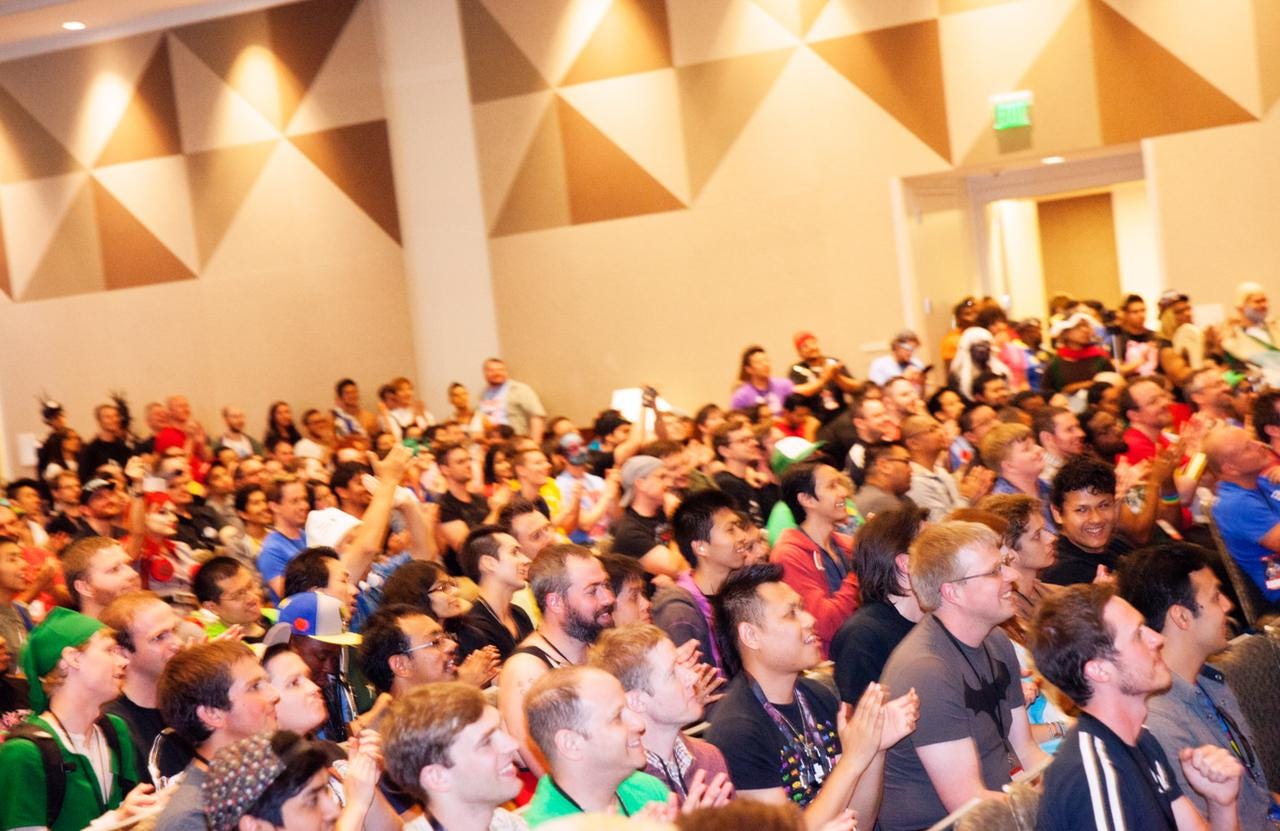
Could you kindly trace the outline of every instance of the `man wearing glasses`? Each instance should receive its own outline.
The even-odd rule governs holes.
[[[909,577],[921,608],[928,612],[892,653],[880,681],[893,697],[915,687],[920,697],[920,719],[914,733],[888,750],[880,822],[885,831],[902,831],[930,826],[973,798],[1001,797],[1001,790],[1019,770],[1034,768],[1046,758],[1032,737],[1021,688],[1019,667],[1011,642],[997,626],[1012,616],[1016,574],[1002,552],[999,539],[990,528],[971,522],[946,522],[927,527],[912,544],[909,555]]]
[[[380,693],[389,693],[393,699],[401,698],[411,690],[426,684],[457,679],[457,644],[452,635],[445,632],[440,623],[416,607],[405,604],[391,604],[382,608],[369,618],[363,631],[359,655],[360,665],[368,679]]]

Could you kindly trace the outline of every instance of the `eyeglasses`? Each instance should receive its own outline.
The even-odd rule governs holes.
[[[944,582],[961,583],[973,579],[989,577],[998,577],[1002,576],[1002,570],[1007,567],[1012,567],[1013,563],[1013,558],[1011,554],[1005,554],[993,569],[989,571],[977,574],[969,575],[946,581]]]
[[[442,646],[447,642],[456,643],[456,638],[451,634],[443,632],[433,638],[421,644],[407,648],[399,654],[408,655],[416,651],[426,649],[435,649]]]
[[[429,594],[444,592],[449,592],[457,589],[457,583],[452,580],[446,580],[432,585],[428,590]]]

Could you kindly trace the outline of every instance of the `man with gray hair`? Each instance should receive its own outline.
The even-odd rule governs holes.
[[[915,732],[889,749],[885,768],[883,805],[878,818],[884,831],[904,831],[930,826],[973,798],[997,797],[1018,767],[1033,768],[1046,758],[1032,737],[1021,688],[1019,666],[1012,644],[997,626],[1014,614],[1013,593],[1016,574],[1002,552],[999,537],[988,527],[972,522],[945,522],[925,528],[909,548],[909,577],[921,608],[928,612],[891,654],[881,680],[893,696],[914,687],[920,695],[920,716]]]

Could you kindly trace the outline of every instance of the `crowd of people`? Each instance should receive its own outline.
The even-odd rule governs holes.
[[[1144,299],[1130,294],[1118,307],[1054,297],[1047,320],[1013,320],[987,297],[958,302],[937,371],[913,332],[901,331],[860,380],[809,331],[794,335],[795,362],[780,376],[760,345],[743,350],[737,383],[691,415],[667,408],[645,387],[639,414],[604,409],[588,426],[548,414],[536,392],[490,358],[477,403],[462,383],[449,386],[450,413],[435,418],[405,377],[381,385],[372,411],[352,378],[336,382],[332,404],[295,415],[286,401],[272,403],[259,438],[241,408],[223,406],[221,427],[206,430],[181,394],[144,407],[142,430],[119,395],[97,406],[88,441],[52,399],[34,475],[7,482],[0,513],[0,829],[154,828],[163,831],[390,829],[509,831],[560,821],[585,829],[635,821],[684,829],[924,830],[975,804],[1013,811],[1014,794],[1032,792],[1039,829],[1280,829],[1276,783],[1266,781],[1250,724],[1213,659],[1280,603],[1280,391],[1269,387],[1280,339],[1263,287],[1245,283],[1223,324],[1198,328],[1188,296],[1165,291],[1152,332]]]

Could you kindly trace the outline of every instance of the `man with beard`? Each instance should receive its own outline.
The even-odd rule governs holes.
[[[1127,452],[1128,446],[1124,439],[1124,425],[1112,413],[1100,408],[1086,411],[1082,420],[1082,426],[1085,431],[1088,451],[1097,458],[1108,462]]]
[[[1043,482],[1050,483],[1067,458],[1083,453],[1085,434],[1075,414],[1063,407],[1044,407],[1034,414],[1032,420],[1032,431],[1036,440],[1044,450],[1042,471],[1040,477]]]
[[[1234,426],[1241,426],[1234,407],[1231,388],[1223,376],[1223,370],[1216,366],[1207,366],[1196,371],[1184,385],[1184,393],[1196,412],[1202,414],[1202,417],[1217,422],[1224,422]]]
[[[79,515],[74,520],[78,528],[78,538],[97,536],[119,539],[126,535],[127,531],[123,524],[125,501],[122,497],[115,482],[105,478],[95,477],[84,484],[80,492],[81,509]]]
[[[1254,749],[1257,745],[1236,698],[1220,670],[1208,663],[1209,657],[1227,649],[1230,632],[1228,615],[1232,608],[1201,547],[1185,543],[1175,543],[1144,548],[1124,559],[1117,574],[1116,591],[1144,616],[1147,626],[1165,639],[1160,653],[1172,673],[1171,688],[1149,698],[1146,726],[1170,758],[1185,748],[1212,744],[1233,753],[1245,768],[1239,799],[1242,828],[1253,829],[1273,828],[1267,817],[1274,801]],[[1193,790],[1184,773],[1175,767],[1179,786],[1201,813],[1208,813],[1208,804]]]
[[[844,443],[835,435],[825,435],[826,430],[820,430],[816,438],[824,443],[825,453],[830,459],[846,459],[846,468],[855,485],[860,488],[864,484],[868,463],[867,456],[868,448],[877,444],[894,431],[894,426],[886,411],[883,401],[878,397],[863,395],[855,400],[848,411],[851,420],[853,435]]]
[[[1162,636],[1146,626],[1142,615],[1105,583],[1072,586],[1045,598],[1033,620],[1029,640],[1038,670],[1083,710],[1046,772],[1035,828],[1045,831],[1136,828],[1162,830],[1239,829],[1238,797],[1243,769],[1229,751],[1214,745],[1181,748],[1177,756],[1187,783],[1208,802],[1208,824],[1175,779],[1170,761],[1153,736],[1144,727],[1148,696],[1171,686],[1171,671],[1161,656]]]
[[[537,776],[546,771],[529,740],[523,704],[526,693],[535,681],[553,668],[584,663],[587,649],[603,629],[613,625],[614,597],[604,568],[588,548],[572,544],[554,544],[540,552],[529,567],[529,582],[543,620],[537,629],[523,641],[504,665],[499,680],[499,708],[508,731],[521,745],[520,753],[526,767]]]

